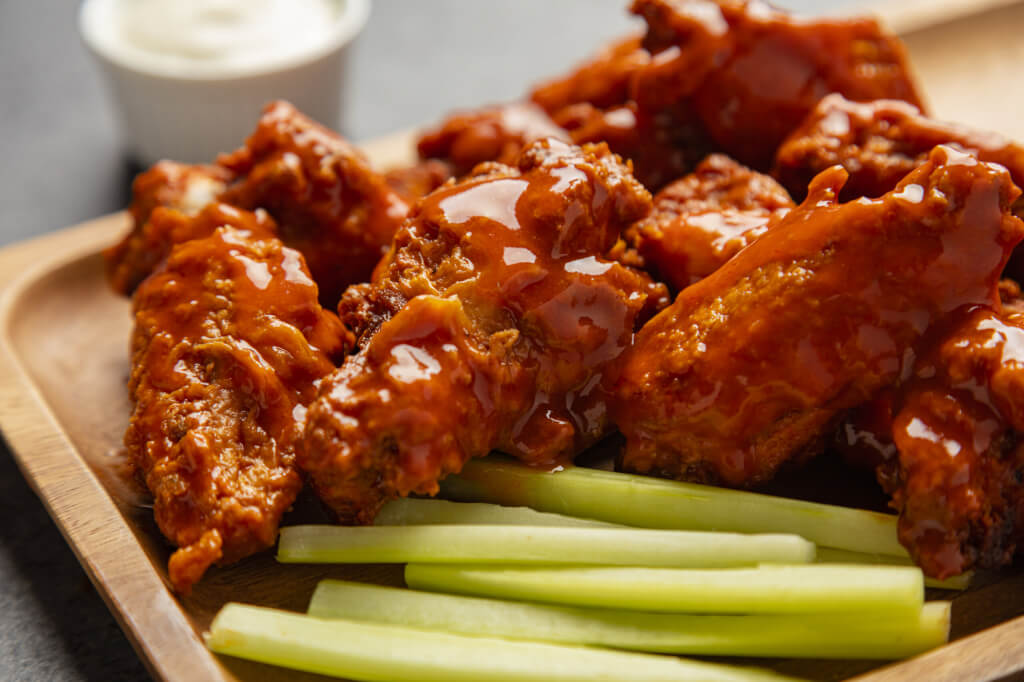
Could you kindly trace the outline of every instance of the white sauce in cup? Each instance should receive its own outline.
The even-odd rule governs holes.
[[[148,71],[189,76],[250,72],[293,63],[330,49],[344,31],[339,21],[346,11],[346,0],[106,0],[89,2],[87,21],[94,40],[120,63]]]
[[[338,16],[339,3],[333,0],[119,0],[115,29],[125,44],[149,57],[187,68],[188,64],[196,62],[224,65],[256,65],[296,57],[327,44]]]

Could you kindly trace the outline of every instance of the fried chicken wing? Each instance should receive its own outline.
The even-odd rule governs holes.
[[[891,505],[900,512],[899,539],[927,575],[942,578],[959,574],[974,567],[998,567],[1010,562],[1024,533],[1024,444],[1019,435],[1024,432],[1024,314],[998,312],[981,306],[959,311],[937,335],[935,345],[916,362],[913,375],[902,388],[892,424],[892,439],[899,456],[889,458],[879,467],[879,477],[893,497]]]
[[[373,170],[360,152],[338,135],[307,118],[286,102],[278,101],[267,106],[255,131],[241,149],[218,158],[218,163],[234,172],[238,178],[221,196],[221,200],[246,209],[263,208],[276,220],[282,242],[303,253],[325,306],[333,307],[348,284],[367,281],[408,211],[408,206],[380,175]]]
[[[176,245],[192,240],[209,236],[220,226],[230,226],[246,230],[261,237],[270,237],[276,234],[277,226],[264,210],[258,208],[254,213],[217,201],[212,201],[195,212],[164,206],[154,208],[140,228],[133,231],[126,241],[113,248],[118,249],[126,243],[130,243],[129,252],[123,252],[123,257],[111,256],[107,264],[119,263],[111,276],[118,284],[120,293],[129,294],[164,261]]]
[[[136,407],[124,440],[137,473],[153,494],[156,521],[164,535],[177,546],[168,567],[174,589],[186,593],[212,563],[229,563],[274,544],[279,520],[302,486],[294,461],[294,445],[301,432],[304,406],[313,400],[319,380],[331,371],[351,340],[335,316],[319,307],[316,288],[299,252],[282,246],[278,239],[231,227],[220,227],[211,234],[176,246],[163,266],[139,286],[133,299],[134,316],[130,389]],[[239,223],[258,223],[261,219],[251,214]]]
[[[723,155],[716,154],[708,157],[690,174],[666,186],[654,198],[654,209],[648,217],[634,224],[626,231],[626,240],[642,256],[646,269],[677,292],[711,274],[748,244],[765,232],[770,221],[786,214],[794,205],[786,191],[771,178],[744,167]]]
[[[177,212],[173,220],[184,223],[223,192],[234,176],[228,169],[215,165],[187,165],[169,161],[161,161],[135,178],[132,187],[133,199],[129,210],[132,220],[132,229],[121,241],[104,252],[108,280],[115,291],[124,295],[130,294],[165,258],[174,242],[166,241],[176,230],[168,229],[165,219],[158,227],[149,225],[151,215],[160,207]]]
[[[456,113],[443,122],[437,129],[428,131],[421,136],[416,146],[422,159],[441,159],[451,166],[453,174],[457,177],[466,175],[479,163],[493,161],[505,164],[514,164],[524,146],[533,141],[549,137],[568,140],[568,134],[553,122],[542,109],[530,102],[508,104],[484,108],[476,111]]]
[[[920,99],[906,65],[906,53],[899,40],[883,31],[874,19],[798,20],[757,0],[633,0],[632,11],[647,22],[647,32],[639,41],[630,38],[609,48],[565,78],[538,87],[531,95],[577,143],[605,139],[616,152],[634,161],[638,178],[654,191],[687,172],[706,154],[718,150],[757,170],[768,170],[779,145],[824,95],[837,91],[854,100],[897,99],[920,105]]]
[[[619,154],[633,162],[636,176],[645,186],[655,191],[692,170],[705,157],[718,148],[692,109],[684,102],[668,108],[651,111],[642,109],[632,100],[620,106],[603,109],[588,103],[578,103],[561,110],[552,117],[557,124],[567,130],[572,140],[578,144],[604,141]]]
[[[836,433],[832,445],[850,466],[875,472],[883,489],[890,492],[898,486],[893,477],[899,471],[892,463],[899,453],[893,439],[893,410],[899,384],[889,387],[873,400],[849,410]],[[1003,311],[1024,314],[1024,303],[1019,285],[1011,279],[1000,279],[998,287],[999,299]],[[942,329],[951,328],[955,333],[958,329],[956,325],[943,322]],[[941,337],[941,332],[932,332],[929,337]]]
[[[846,202],[860,196],[877,197],[891,190],[909,172],[925,160],[931,149],[940,144],[951,144],[969,152],[984,161],[998,163],[1006,167],[1017,186],[1024,186],[1024,147],[996,134],[977,131],[961,125],[935,121],[925,116],[914,106],[905,102],[886,100],[853,103],[837,93],[821,100],[800,127],[791,134],[778,150],[773,173],[796,197],[802,198],[809,180],[826,168],[839,164],[849,172],[850,178],[841,195]]]
[[[643,43],[652,54],[651,67],[639,73],[635,86],[639,106],[657,107],[688,97],[702,122],[721,150],[753,168],[768,169],[779,145],[823,96],[836,91],[854,100],[897,99],[920,105],[921,101],[908,70],[905,50],[898,39],[885,33],[873,18],[799,20],[758,0],[689,1],[681,3],[671,0],[634,0],[633,11],[643,16],[651,27]]]
[[[477,175],[439,189],[418,204],[374,280],[377,332],[325,382],[309,413],[298,463],[310,475],[316,492],[344,521],[368,523],[385,500],[411,493],[436,493],[439,478],[460,470],[466,460],[499,448],[541,468],[565,463],[609,430],[606,409],[608,378],[650,308],[649,293],[656,288],[648,277],[604,256],[618,242],[621,230],[650,210],[650,195],[632,178],[626,166],[602,144],[581,149],[547,138],[524,149],[515,168],[497,164],[477,168]]]
[[[256,129],[241,149],[220,157],[214,165],[190,166],[164,161],[138,177],[133,187],[133,230],[123,241],[105,253],[109,279],[117,292],[128,294],[161,263],[175,243],[208,234],[210,230],[193,233],[168,226],[168,215],[157,216],[154,209],[161,207],[178,211],[172,222],[200,226],[187,220],[214,200],[248,210],[264,209],[277,222],[277,236],[290,247],[301,251],[320,289],[321,301],[332,308],[347,285],[367,281],[408,211],[408,204],[390,185],[386,177],[373,171],[361,153],[338,135],[314,122],[281,100],[266,107]],[[412,194],[433,183],[440,184],[448,177],[438,179],[439,169],[433,164],[396,180]],[[160,224],[149,224],[156,216],[163,219]]]
[[[997,281],[1012,248],[1024,235],[1024,224],[1008,210],[1019,193],[1004,168],[941,145],[892,192],[879,199],[837,203],[847,172],[835,167],[814,178],[807,199],[768,229],[764,235],[707,278],[684,290],[672,305],[644,326],[627,355],[613,406],[613,418],[627,438],[621,466],[632,471],[740,486],[754,485],[771,477],[783,463],[815,453],[844,410],[864,403],[895,382],[912,359],[912,349],[932,322],[964,304],[997,304]]]

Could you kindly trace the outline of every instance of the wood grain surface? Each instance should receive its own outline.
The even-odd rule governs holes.
[[[329,576],[401,585],[401,570],[392,566],[333,567],[281,566],[268,553],[227,568],[211,570],[189,598],[179,599],[168,588],[166,563],[170,550],[155,526],[144,495],[126,476],[120,442],[130,411],[126,388],[130,321],[128,301],[111,293],[104,282],[99,252],[128,228],[126,214],[115,214],[0,251],[0,427],[24,473],[155,679],[172,680],[314,680],[323,678],[211,655],[200,638],[219,606],[232,599],[302,611],[317,580]],[[891,13],[890,21],[904,32],[918,71],[936,114],[1024,138],[1024,123],[1013,106],[979,107],[978,102],[1004,102],[1008,76],[1019,71],[1017,29],[1024,24],[1024,4],[986,0],[984,11],[971,13],[962,1],[946,5],[959,21],[945,24],[932,3],[906,2]],[[786,673],[831,681],[859,675],[862,680],[989,680],[1024,673],[1024,573],[1012,571],[982,576],[972,588],[954,599],[953,643],[906,662],[756,660]],[[404,163],[412,154],[409,133],[364,146],[380,167]],[[313,500],[300,499],[290,519],[305,519],[320,513]],[[948,52],[952,40],[958,51]]]

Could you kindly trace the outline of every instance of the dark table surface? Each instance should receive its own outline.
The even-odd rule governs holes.
[[[625,13],[625,0],[375,0],[370,21],[353,50],[342,133],[357,141],[437,120],[448,110],[517,98],[536,80],[559,73],[599,45],[637,25]],[[0,1],[0,246],[64,227],[125,207],[130,179],[138,169],[125,158],[98,72],[76,36],[76,0]],[[0,680],[146,680],[146,671],[47,514],[18,471],[5,444],[0,439]],[[803,10],[824,10],[848,3],[841,0],[791,0],[782,4]]]

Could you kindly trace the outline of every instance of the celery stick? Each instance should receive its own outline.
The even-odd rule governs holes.
[[[826,547],[818,547],[815,561],[819,563],[835,563],[913,566],[916,565],[909,557],[905,558],[888,555],[868,554]],[[924,583],[926,587],[950,590],[964,590],[968,588],[974,573],[969,571],[963,574],[940,580],[925,576]]]
[[[618,528],[505,526],[485,525],[438,525],[353,527],[318,525],[285,527],[280,530],[278,560],[289,563],[391,563],[414,562],[447,563],[503,563],[590,564],[689,567],[723,567],[756,564],[760,562],[803,563],[814,561],[814,545],[794,535],[743,535],[739,534]]]
[[[919,612],[923,602],[923,577],[919,568],[892,566],[863,566],[814,564],[802,566],[763,565],[758,567],[714,570],[688,569],[595,567],[522,567],[495,565],[447,565],[410,563],[405,570],[406,585],[416,589],[552,603],[665,612],[742,614],[773,613],[823,613],[864,611],[887,612]]]
[[[724,681],[788,679],[770,672],[683,660],[675,658],[580,647],[464,636],[388,625],[332,621],[271,609],[229,603],[217,614],[206,637],[207,646],[215,652],[307,671],[362,680],[414,680],[418,682],[477,682],[484,679],[499,682],[535,681],[540,682],[619,680],[643,681],[714,680]]]
[[[399,498],[386,503],[375,518],[374,524],[379,526],[440,524],[558,526],[603,527],[622,527],[616,524],[536,511],[527,507],[510,507],[486,503],[464,503],[435,499]]]
[[[467,462],[460,474],[442,481],[441,495],[449,499],[498,503],[640,527],[763,533],[794,533],[820,545],[868,553],[908,556],[897,540],[896,516],[708,486],[578,467],[572,467],[556,473],[541,472],[505,459],[492,457]]]
[[[436,524],[565,526],[622,527],[621,525],[551,513],[538,512],[528,507],[510,507],[487,503],[453,502],[439,499],[399,498],[386,504],[376,517],[375,525],[413,525]],[[818,546],[815,561],[821,563],[842,563],[913,566],[914,562],[908,557],[878,554],[871,554]],[[925,577],[925,587],[950,590],[963,590],[968,588],[973,575],[970,571],[961,575],[942,580]]]
[[[318,584],[308,608],[311,616],[394,624],[473,635],[593,645],[632,650],[693,655],[877,659],[904,658],[944,644],[949,636],[950,602],[928,602],[920,612],[775,615],[689,615],[547,605],[441,594],[326,579]]]

